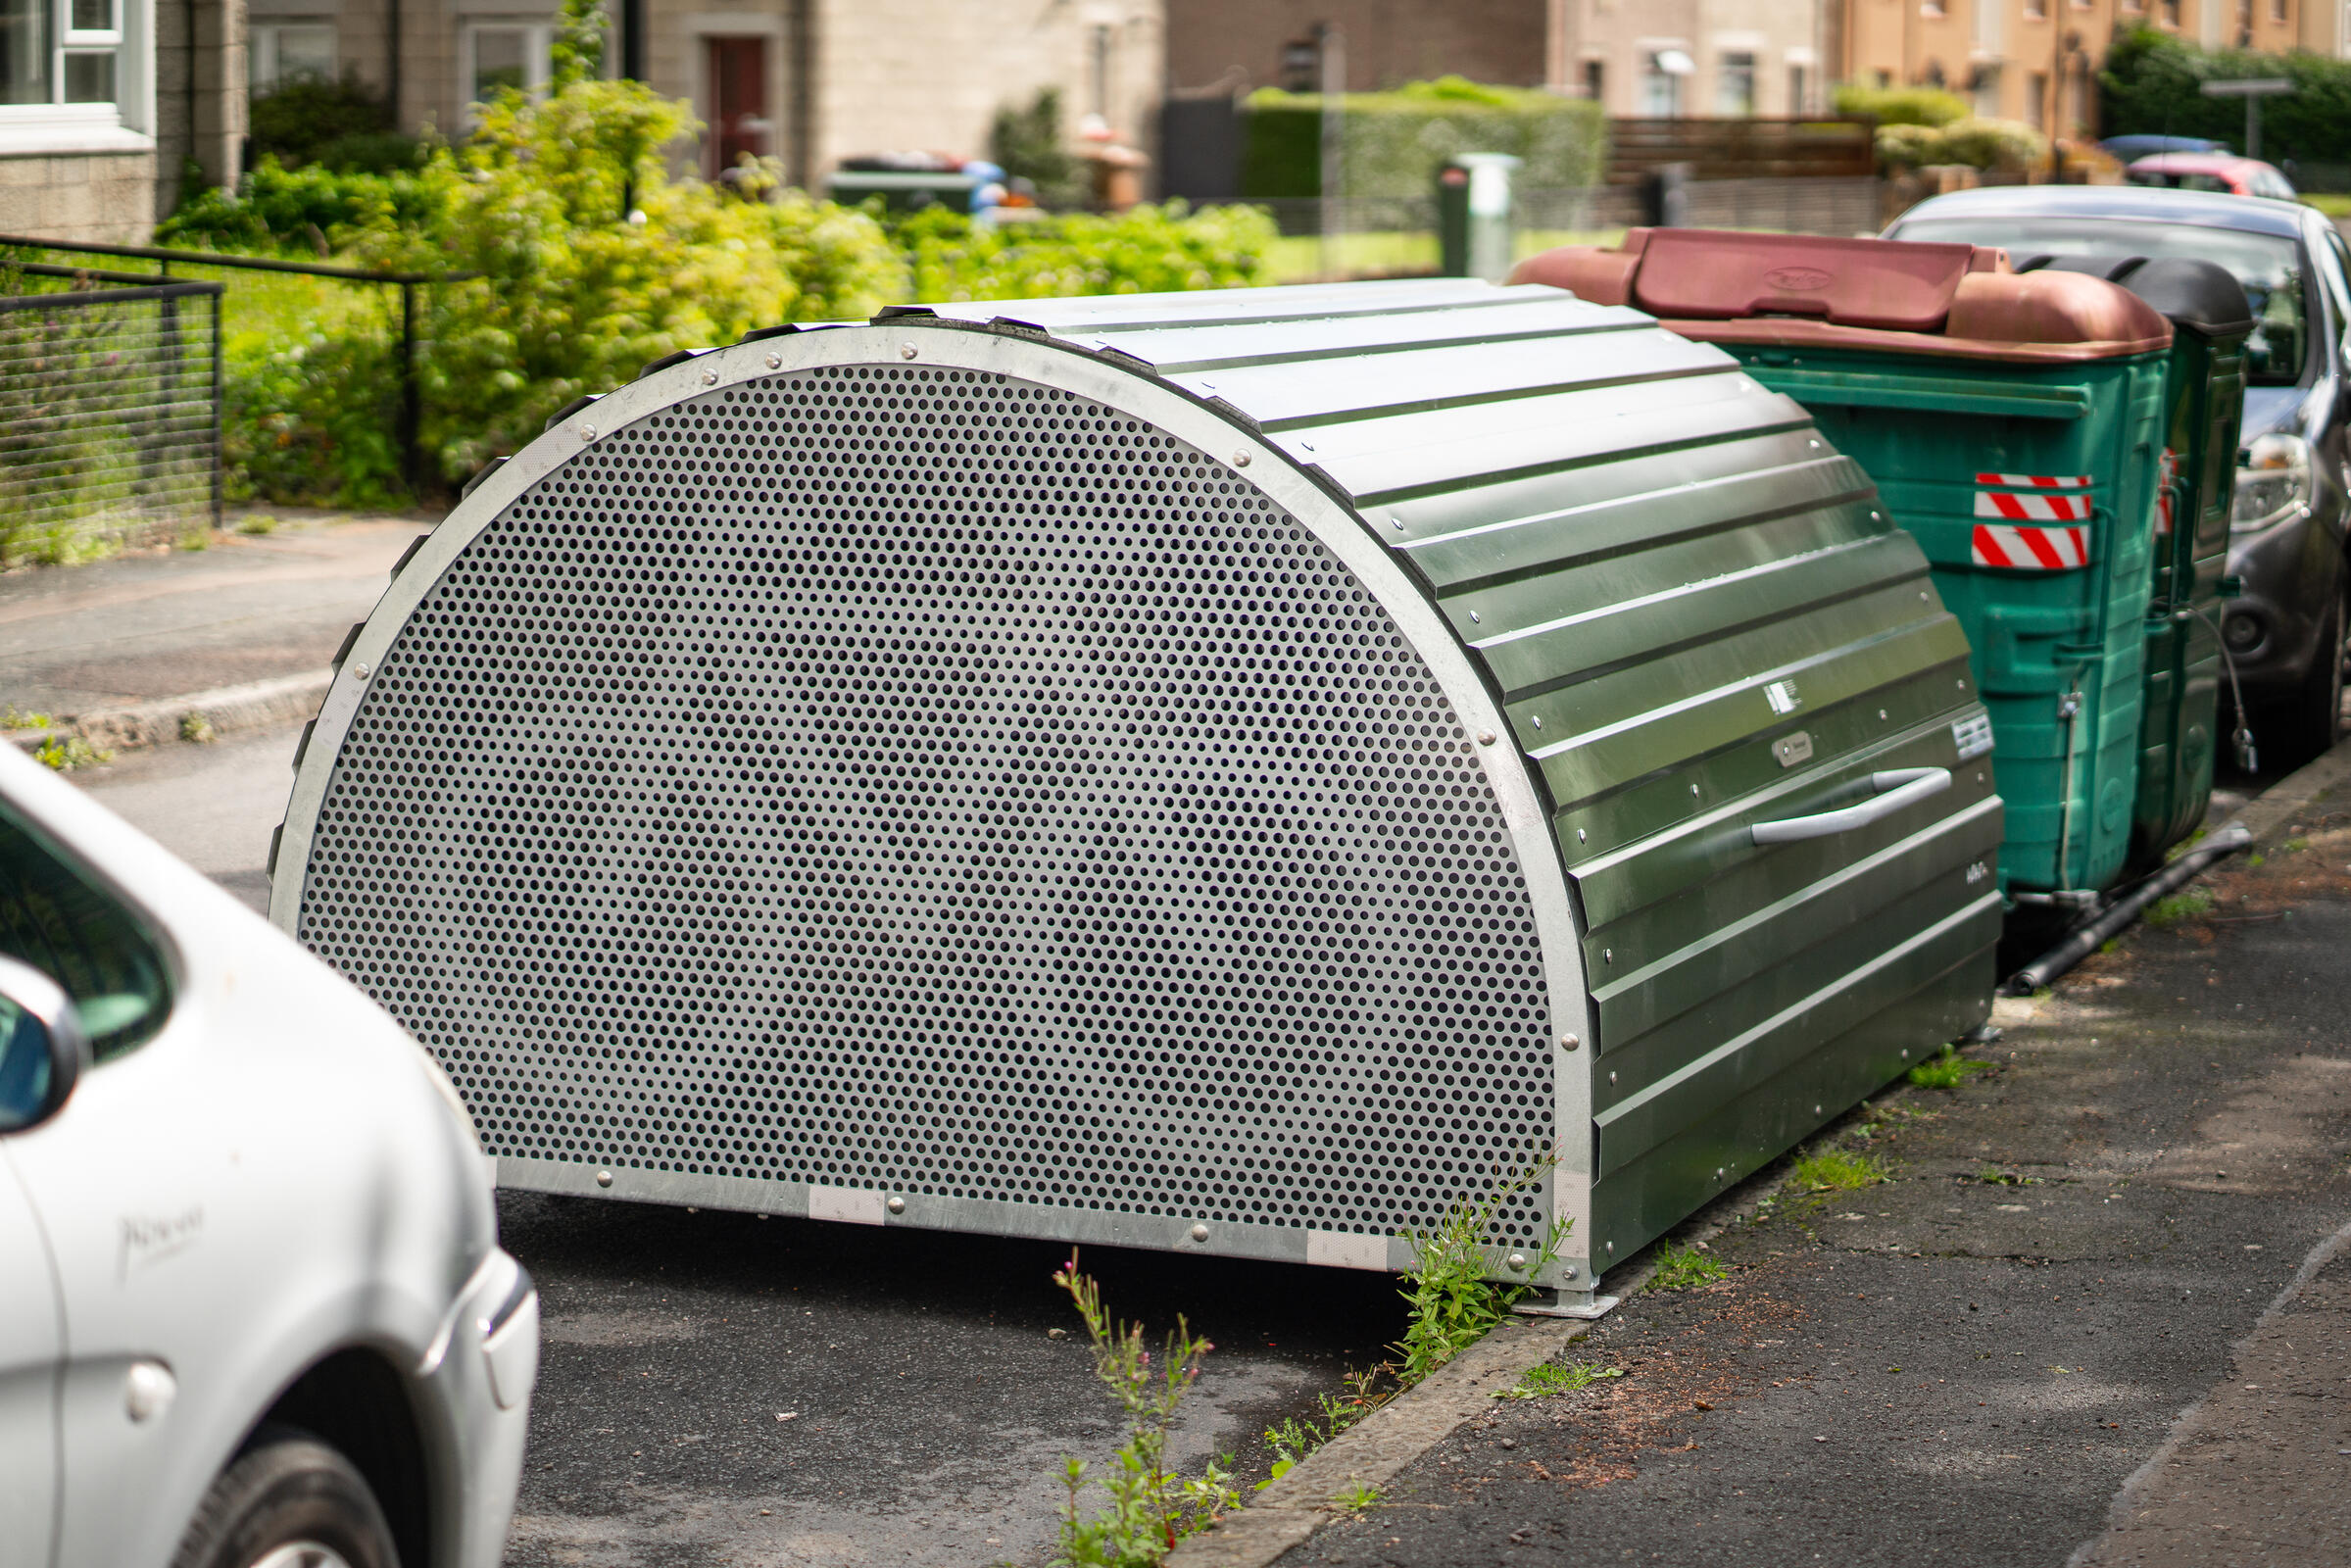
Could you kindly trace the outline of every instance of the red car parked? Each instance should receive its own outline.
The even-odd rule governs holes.
[[[2288,200],[2298,199],[2296,189],[2278,169],[2268,163],[2225,153],[2172,153],[2147,156],[2131,163],[2126,170],[2128,180],[2136,185],[2197,190]]]

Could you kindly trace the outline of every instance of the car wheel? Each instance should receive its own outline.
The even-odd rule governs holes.
[[[2347,623],[2343,603],[2337,596],[2310,665],[2295,692],[2267,708],[2256,730],[2267,771],[2286,772],[2325,754],[2343,737],[2342,703],[2345,689],[2346,638]]]
[[[214,1481],[172,1561],[172,1568],[399,1568],[398,1553],[382,1511],[365,1479],[342,1454],[303,1433],[277,1428],[265,1434]]]

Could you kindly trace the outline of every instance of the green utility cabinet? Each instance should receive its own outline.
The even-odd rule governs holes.
[[[2235,277],[2217,264],[2199,261],[2113,257],[2063,257],[2024,262],[2024,270],[2069,270],[2106,278],[2139,297],[2172,321],[2175,331],[2167,368],[2165,427],[2155,520],[2154,583],[2145,625],[2145,679],[2137,794],[2127,870],[2136,873],[2160,866],[2169,848],[2195,830],[2209,808],[2220,730],[2221,620],[2237,440],[2244,387],[2244,344],[2253,324],[2249,303]]]
[[[2210,643],[2178,631],[2154,648],[2167,673],[2149,689],[2150,609],[2178,571],[2193,597],[2216,403],[2234,405],[2207,384],[2193,411],[2179,402],[2192,373],[2163,314],[2123,287],[2071,269],[2014,272],[2002,253],[1976,247],[1688,230],[1633,230],[1619,249],[1571,248],[1532,260],[1516,275],[1656,313],[1673,331],[1726,348],[1764,385],[1799,400],[1833,441],[1871,471],[1893,517],[1921,542],[1943,599],[1969,629],[1983,699],[1990,711],[2008,828],[2001,863],[2003,892],[2030,901],[2082,899],[2114,882],[2134,858],[2134,838],[2167,831],[2210,790],[2211,692],[2189,673]],[[2198,532],[2179,546],[2157,532],[2168,451],[2187,440],[2199,489]],[[2149,802],[2160,822],[2141,823],[2142,771],[2152,765],[2159,781]],[[2160,740],[2163,756],[2150,765],[2144,747],[2184,728],[2188,743]],[[2204,355],[2210,382],[2228,354]],[[2218,524],[2225,545],[2226,491]]]

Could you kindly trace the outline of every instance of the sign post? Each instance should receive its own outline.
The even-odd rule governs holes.
[[[2245,99],[2246,123],[2244,156],[2249,159],[2260,158],[2260,102],[2267,96],[2289,94],[2295,90],[2293,82],[2286,78],[2243,78],[2229,80],[2208,80],[2201,84],[2202,95],[2216,97],[2241,97]]]

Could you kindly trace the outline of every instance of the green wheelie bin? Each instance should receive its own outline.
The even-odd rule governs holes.
[[[2210,800],[2220,728],[2219,691],[2225,655],[2220,636],[2236,443],[2244,387],[2244,344],[2253,324],[2249,302],[2235,276],[2215,263],[2176,259],[2071,256],[2019,260],[2019,270],[2072,270],[2105,278],[2132,292],[2167,318],[2175,328],[2167,380],[2166,442],[2160,458],[2154,584],[2146,620],[2145,681],[2138,788],[2126,872],[2150,871],[2204,819]],[[2252,767],[2250,731],[2238,736],[2239,764]]]
[[[2165,743],[2162,829],[2169,832],[2210,787],[2211,691],[2169,678],[2150,715],[2147,674],[2159,561],[2175,565],[2172,542],[2158,549],[2167,446],[2177,453],[2175,331],[2163,313],[2122,286],[2067,268],[2016,272],[2003,252],[1976,247],[1695,230],[1634,230],[1617,249],[1567,248],[1523,263],[1512,280],[1561,285],[1594,302],[1637,306],[1682,335],[1722,345],[1764,386],[1792,396],[1877,481],[1889,512],[1924,547],[1943,600],[1968,627],[1979,687],[1991,715],[1999,787],[2008,804],[2002,890],[2019,903],[2086,905],[2131,864],[2149,724],[2202,726],[2199,743]],[[2219,543],[2227,536],[2225,460],[2210,458],[2227,394],[2206,391],[2192,457],[2201,505],[2217,482]],[[2182,634],[2157,652],[2187,664],[2210,644]]]

